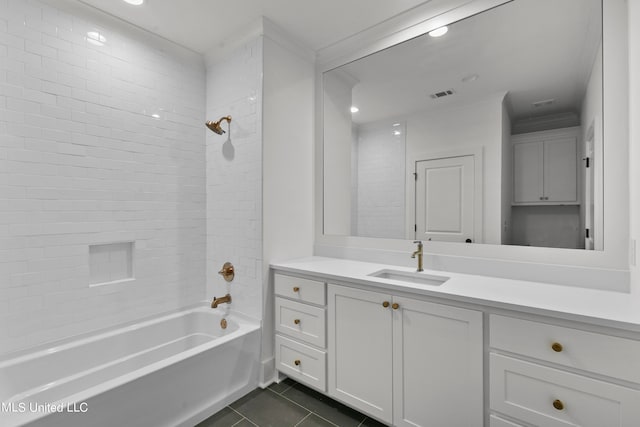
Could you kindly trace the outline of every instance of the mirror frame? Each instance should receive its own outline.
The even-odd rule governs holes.
[[[629,259],[629,213],[628,50],[627,7],[624,0],[603,0],[603,125],[603,182],[604,250],[598,251],[503,245],[478,244],[468,245],[446,242],[428,242],[424,251],[434,255],[532,263],[538,268],[544,268],[539,264],[599,269],[622,273],[628,283]],[[391,19],[317,52],[316,85],[315,155],[315,236],[314,253],[322,255],[328,253],[344,256],[351,253],[374,250],[406,253],[414,247],[411,240],[370,238],[351,236],[327,235],[323,233],[324,211],[323,73],[345,64],[441,27],[501,5],[512,0],[431,0]],[[549,268],[550,274],[558,269]]]

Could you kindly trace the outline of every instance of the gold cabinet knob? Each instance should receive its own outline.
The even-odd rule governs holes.
[[[293,292],[299,292],[300,288],[298,287],[293,287]]]
[[[234,279],[235,272],[234,270],[234,266],[229,262],[225,262],[222,268],[218,273],[218,274],[222,275],[225,281],[230,282]]]
[[[385,308],[389,307],[390,303],[388,301],[384,301],[382,304],[383,307]]]
[[[556,352],[561,352],[563,351],[563,347],[560,343],[556,342],[554,342],[551,346],[552,350]]]
[[[299,323],[300,325],[300,319],[294,319],[294,324],[298,325]]]
[[[296,359],[294,362],[295,365],[298,366],[302,363],[301,362],[299,359]]]
[[[562,401],[557,399],[555,400],[554,400],[552,404],[555,409],[558,410],[562,410],[564,409],[564,405]]]
[[[396,310],[399,308],[399,304],[397,303],[393,303],[392,306],[393,309]]]

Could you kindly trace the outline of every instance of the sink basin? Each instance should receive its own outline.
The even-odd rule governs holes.
[[[383,279],[387,279],[415,284],[420,284],[433,286],[437,286],[441,285],[447,281],[450,277],[438,276],[415,272],[398,271],[394,270],[385,269],[369,274],[369,276]]]

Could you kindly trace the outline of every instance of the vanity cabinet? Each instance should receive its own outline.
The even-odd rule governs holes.
[[[328,385],[329,395],[389,424],[396,426],[428,426],[475,427],[483,417],[483,340],[481,312],[384,293],[328,284]]]
[[[637,426],[640,420],[640,341],[596,333],[544,323],[497,315],[490,315],[490,351],[489,355],[490,391],[491,427],[511,424],[499,417],[506,416],[525,423],[542,426],[573,426],[592,427],[611,426],[626,427]]]
[[[326,393],[326,287],[324,282],[278,274],[274,274],[275,300],[275,350],[276,370],[296,380]]]
[[[578,142],[579,127],[518,135],[512,136],[513,152],[513,205],[531,205],[578,204]]]

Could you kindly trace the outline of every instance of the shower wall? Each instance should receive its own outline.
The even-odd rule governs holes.
[[[0,0],[0,353],[158,313],[205,298],[206,203],[205,153],[205,69],[202,57],[72,2]],[[249,181],[255,172],[248,170],[255,161],[259,164],[260,152],[246,147],[240,131],[260,129],[257,123],[248,121],[237,111],[224,111],[238,117],[239,130],[233,134],[237,159],[252,158],[237,169],[241,179]],[[255,185],[240,190],[248,197],[232,207],[221,204],[215,208],[239,217],[245,209],[260,210],[253,200]],[[254,221],[252,227],[222,231],[239,240],[259,233],[260,221]],[[240,264],[241,275],[251,274],[244,269],[257,268]],[[259,249],[242,246],[243,254]]]
[[[262,101],[262,66],[263,44],[261,35],[248,33],[241,42],[222,53],[213,51],[207,58],[206,89],[206,110],[208,120],[218,120],[221,116],[231,115],[230,131],[220,136],[208,130],[206,136],[207,184],[207,223],[206,294],[209,299],[231,292],[233,300],[233,309],[257,318],[262,319]],[[227,260],[234,264],[236,273],[234,281],[229,285],[217,272]],[[218,309],[229,310],[230,305],[222,305]],[[226,121],[221,127],[227,131]]]

